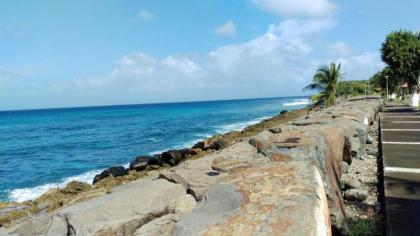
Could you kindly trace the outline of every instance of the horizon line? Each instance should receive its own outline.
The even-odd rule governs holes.
[[[304,97],[308,97],[311,95],[294,95],[290,96],[285,96],[265,97],[243,98],[220,99],[208,100],[188,100],[184,101],[164,102],[139,103],[118,104],[96,105],[79,106],[57,107],[51,107],[37,108],[15,109],[0,110],[0,113],[15,112],[37,111],[48,110],[74,109],[89,108],[114,107],[112,106],[124,106],[147,105],[152,105],[175,104],[183,103],[206,102],[215,102],[228,101],[245,100],[264,99],[283,98]]]

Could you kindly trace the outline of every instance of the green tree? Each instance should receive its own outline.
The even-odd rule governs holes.
[[[399,81],[397,76],[393,70],[388,66],[387,66],[382,69],[382,70],[378,72],[370,78],[370,83],[372,87],[376,88],[380,88],[380,89],[384,95],[386,93],[386,89],[387,79],[388,77],[388,88],[389,94],[392,94],[393,92],[397,92],[397,89],[399,86],[400,81]]]
[[[319,68],[314,75],[312,83],[306,86],[304,90],[310,89],[311,90],[316,90],[320,91],[317,95],[312,96],[312,100],[316,102],[316,104],[325,103],[327,107],[335,104],[338,94],[337,92],[340,80],[342,75],[341,70],[341,64],[336,65],[335,63],[332,63],[328,66],[323,66]]]
[[[400,30],[388,34],[384,43],[382,43],[381,52],[382,59],[389,67],[393,74],[398,80],[400,84],[407,82],[411,90],[412,86],[418,83],[417,79],[420,74],[420,33],[414,33],[410,31],[404,30]]]

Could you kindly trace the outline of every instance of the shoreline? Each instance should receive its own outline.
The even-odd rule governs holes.
[[[65,178],[66,182],[60,182],[50,183],[31,188],[22,188],[23,191],[40,187],[47,191],[31,200],[19,201],[0,201],[0,212],[4,209],[11,208],[13,213],[13,208],[19,209],[17,213],[9,216],[0,216],[0,225],[7,224],[14,220],[30,215],[52,211],[68,204],[79,201],[80,199],[85,200],[99,195],[116,186],[130,182],[144,177],[157,171],[163,171],[171,166],[163,166],[158,169],[140,171],[130,170],[127,175],[119,177],[109,177],[95,184],[91,184],[92,178],[107,169],[95,170],[78,175]],[[271,127],[290,121],[307,114],[309,108],[301,108],[288,111],[284,110],[271,117],[264,117],[260,118],[254,124],[253,120],[239,123],[253,123],[244,125],[236,129],[222,133],[218,133],[198,142],[214,143],[221,140],[224,143],[223,148],[230,146],[244,138],[249,137]],[[190,156],[189,159],[196,159],[212,153],[217,150],[211,149],[196,152],[198,153]],[[85,181],[81,181],[79,177],[90,173],[93,173],[89,183]],[[287,104],[286,106],[302,105],[303,99],[297,104]],[[154,155],[159,154],[163,151],[156,151]],[[91,194],[88,193],[94,193],[90,196],[82,196]],[[126,163],[124,166],[128,167],[129,163]],[[170,148],[165,151],[172,150]],[[192,147],[187,148],[192,150]],[[153,156],[151,152],[149,155]]]
[[[351,177],[359,178],[358,171],[365,173],[363,160],[375,160],[368,156],[375,148],[376,138],[372,138],[376,126],[375,121],[383,103],[379,97],[366,97],[362,99],[349,99],[329,108],[308,112],[303,110],[282,114],[247,127],[242,132],[231,132],[208,139],[207,144],[201,143],[199,148],[204,148],[175,166],[176,150],[167,154],[174,154],[168,162],[174,164],[147,171],[130,171],[129,175],[107,178],[100,181],[92,189],[90,185],[75,183],[67,188],[46,194],[42,200],[58,199],[60,205],[55,205],[58,209],[51,212],[47,209],[40,210],[32,217],[22,218],[0,228],[0,232],[12,234],[62,234],[70,231],[84,234],[159,235],[163,232],[167,235],[203,234],[211,232],[217,235],[247,231],[257,233],[264,229],[274,233],[314,235],[345,235],[362,230],[367,223],[374,225],[375,217],[372,213],[372,207],[365,209],[357,208],[360,222],[353,222],[352,212],[348,207],[367,204],[373,206],[376,193],[350,182],[342,185],[348,169]],[[220,141],[225,142],[212,145]]]

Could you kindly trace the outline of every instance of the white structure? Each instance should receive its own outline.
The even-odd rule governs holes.
[[[418,107],[419,105],[419,95],[418,93],[414,93],[411,98],[410,105],[412,107]]]

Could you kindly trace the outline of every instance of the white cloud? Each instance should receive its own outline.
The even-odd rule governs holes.
[[[217,26],[214,30],[215,33],[222,36],[235,36],[236,34],[236,27],[233,21],[228,21],[221,25],[222,26]]]
[[[330,54],[340,56],[345,56],[345,57],[349,56],[353,54],[353,49],[345,43],[341,41],[337,41],[328,45],[327,49]]]
[[[328,15],[336,9],[336,5],[328,0],[252,0],[255,4],[264,10],[277,14],[284,16],[316,16],[314,17],[324,16]]]
[[[311,57],[312,48],[311,43],[313,36],[333,25],[330,21],[324,19],[320,20],[300,20],[294,19],[285,21],[277,25],[271,25],[264,34],[245,43],[227,45],[214,50],[205,55],[195,57],[188,55],[168,56],[164,58],[155,58],[140,52],[127,55],[120,59],[115,69],[107,76],[88,78],[79,78],[75,83],[82,89],[103,89],[110,88],[123,91],[125,95],[131,93],[144,95],[145,102],[149,101],[172,100],[193,100],[248,97],[259,97],[293,95],[300,93],[301,89],[311,78],[313,72],[319,63]],[[294,30],[289,30],[291,26]]]
[[[143,9],[139,11],[138,16],[143,20],[148,21],[146,20],[151,20],[155,18],[155,14],[154,13],[144,9]]]
[[[1,101],[14,107],[52,107],[159,102],[261,97],[301,95],[302,88],[310,82],[315,71],[320,65],[334,61],[342,63],[346,79],[366,79],[383,66],[377,53],[368,52],[334,55],[320,58],[317,50],[328,48],[328,44],[320,43],[319,37],[322,32],[334,26],[335,22],[329,19],[319,18],[306,20],[290,19],[274,25],[270,25],[265,33],[247,42],[222,46],[204,54],[198,55],[171,55],[161,58],[154,57],[141,52],[130,53],[120,58],[113,69],[106,75],[86,76],[71,80],[58,80],[41,82],[33,80],[24,83],[12,82],[0,83],[1,93],[5,99]],[[19,93],[15,91],[26,91]]]
[[[380,57],[379,53],[375,52],[362,52],[364,53],[355,54],[345,57],[335,58],[335,61],[341,63],[344,71],[344,79],[349,80],[364,80],[368,79],[375,73],[381,69],[385,66]]]

